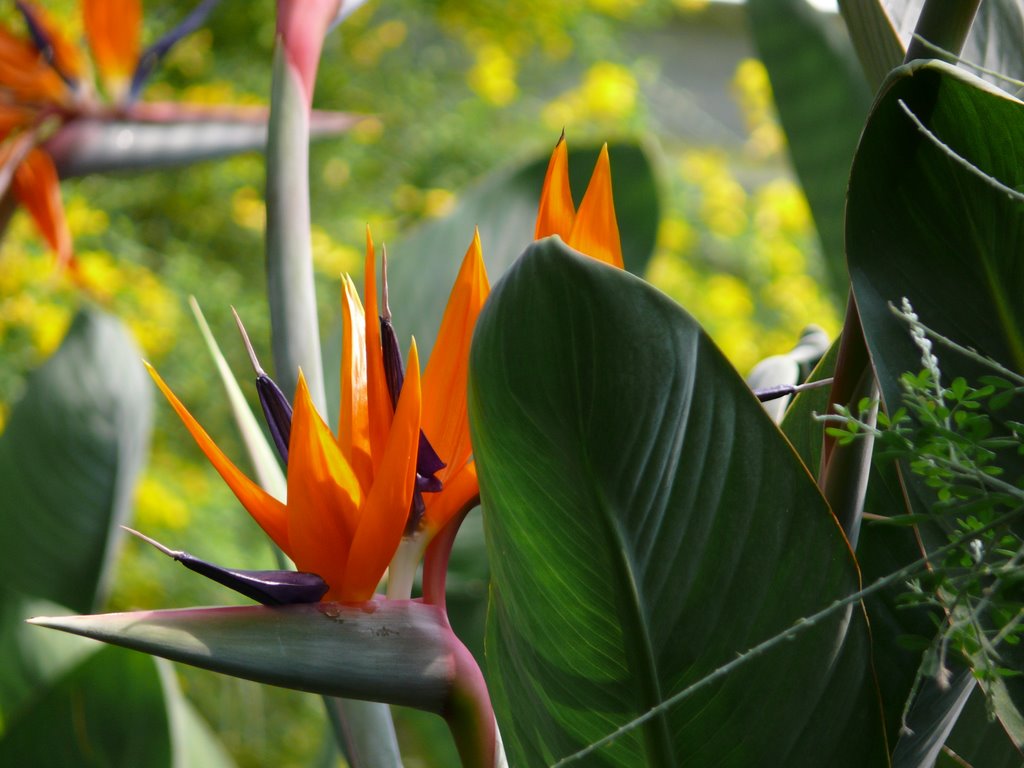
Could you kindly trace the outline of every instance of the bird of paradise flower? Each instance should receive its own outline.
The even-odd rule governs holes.
[[[230,461],[152,367],[149,371],[197,443],[255,521],[294,562],[304,580],[299,584],[280,572],[248,573],[241,579],[185,554],[161,548],[188,566],[263,602],[333,600],[350,603],[370,600],[390,563],[393,583],[399,571],[400,589],[388,588],[389,597],[409,597],[416,563],[436,535],[479,501],[479,488],[470,440],[466,392],[470,346],[476,321],[490,290],[478,233],[474,236],[451,291],[431,357],[422,376],[414,340],[404,367],[392,328],[384,261],[382,305],[379,309],[374,246],[367,231],[363,306],[351,278],[344,278],[342,293],[343,332],[339,424],[335,434],[317,412],[301,374],[292,406],[255,361],[258,389],[273,439],[287,468],[287,501],[278,500],[254,483]],[[610,163],[605,145],[578,211],[573,204],[568,177],[568,153],[563,135],[552,154],[540,199],[535,238],[557,235],[585,255],[621,268],[622,255],[612,193]],[[305,580],[311,573],[324,579],[320,590]],[[254,592],[249,580],[252,575],[266,584]]]
[[[26,0],[15,3],[24,21],[24,36],[0,25],[0,194],[9,190],[30,215],[38,231],[56,255],[59,264],[73,266],[72,240],[64,215],[59,188],[58,172],[52,157],[43,146],[79,118],[122,117],[131,113],[144,85],[159,62],[179,40],[199,28],[220,0],[203,0],[177,26],[144,50],[141,45],[142,0],[81,0],[83,27],[91,57],[70,42],[44,8]]]

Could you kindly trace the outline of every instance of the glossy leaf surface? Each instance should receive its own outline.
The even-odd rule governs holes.
[[[445,628],[439,609],[410,601],[380,601],[353,606],[330,603],[269,608],[262,606],[203,608],[33,619],[35,623],[245,679],[322,694],[395,703],[439,712],[446,700],[452,679],[455,647],[462,647]]]
[[[898,376],[904,372],[921,370],[920,352],[911,341],[906,324],[895,317],[888,306],[907,296],[924,324],[1019,371],[1024,370],[1024,266],[1019,245],[1024,239],[1024,203],[951,156],[946,148],[1012,190],[1024,184],[1024,105],[947,65],[933,62],[903,68],[889,82],[874,108],[859,147],[850,181],[847,242],[852,281],[873,360],[887,403],[898,401]],[[909,110],[943,146],[926,136],[905,110]]]
[[[924,325],[1017,371],[1024,371],[1024,262],[1020,257],[1024,226],[1024,204],[1015,190],[1024,185],[1024,104],[951,66],[932,61],[901,68],[887,81],[865,129],[854,164],[849,191],[847,247],[853,285],[873,363],[890,412],[900,402],[899,376],[922,369],[921,351],[912,343],[908,326],[889,309],[907,296]],[[1004,724],[1017,722],[1016,737],[1024,742],[1024,688],[1016,678],[997,683],[1008,692],[997,706]],[[945,382],[959,375],[972,381],[993,371],[964,356],[942,347],[935,349]],[[916,511],[922,512],[934,501],[933,493],[912,477],[909,484]],[[1024,418],[1019,400],[1000,413],[1000,418]],[[1013,668],[1016,650],[1010,649],[1006,663]],[[1020,475],[1019,459],[1008,475]]]
[[[596,264],[551,238],[532,245],[494,291],[478,323],[471,360],[470,403],[492,574],[488,640],[490,682],[511,765],[547,765],[592,743],[799,620],[858,589],[851,551],[813,482],[741,379],[688,315],[656,290],[627,273]],[[886,765],[886,749],[871,676],[864,618],[858,608],[800,632],[585,759],[585,765],[664,765],[750,766],[770,757],[775,764],[812,765],[827,754],[831,765]]]
[[[95,309],[80,310],[58,351],[28,379],[25,397],[15,405],[0,441],[0,518],[5,532],[0,537],[0,573],[6,585],[84,612],[93,608],[101,597],[114,542],[120,535],[117,524],[124,521],[129,511],[135,479],[147,451],[153,396],[141,364],[140,353],[120,321]]]
[[[53,766],[90,765],[161,767],[171,766],[172,744],[161,682],[154,660],[111,647],[97,650],[34,698],[29,706],[8,724],[0,743],[0,763],[7,765]]]

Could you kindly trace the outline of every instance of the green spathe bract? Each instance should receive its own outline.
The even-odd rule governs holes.
[[[471,359],[470,409],[493,575],[488,641],[491,687],[512,765],[546,765],[593,743],[800,619],[857,590],[857,574],[847,542],[809,475],[749,390],[691,317],[657,291],[633,276],[584,258],[553,237],[530,246],[494,291],[478,322]],[[868,640],[862,612],[855,608],[795,636],[627,733],[580,764],[592,765],[811,765],[826,755],[833,765],[886,765],[885,741],[868,659]]]

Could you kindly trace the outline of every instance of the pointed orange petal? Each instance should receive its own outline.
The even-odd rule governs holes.
[[[36,4],[26,2],[25,5],[34,21],[43,31],[46,36],[51,47],[53,65],[58,71],[71,78],[77,79],[81,77],[84,72],[84,64],[82,54],[78,47],[71,43],[51,17],[44,9]]]
[[[435,343],[423,379],[423,431],[446,466],[438,475],[443,484],[467,462],[471,452],[466,396],[470,344],[477,317],[490,291],[478,233],[476,232],[454,283]]]
[[[26,127],[32,123],[37,115],[37,111],[22,106],[9,104],[0,104],[0,137],[5,137],[13,131],[18,128]]]
[[[289,552],[299,569],[319,574],[331,587],[331,594],[336,594],[341,585],[350,544],[358,522],[358,511],[363,501],[358,481],[338,447],[333,434],[313,405],[305,380],[301,373],[296,390],[287,468]]]
[[[556,234],[567,241],[573,226],[576,213],[569,182],[567,146],[563,132],[557,143],[550,159],[542,189],[534,236],[534,240]]]
[[[136,66],[139,56],[142,12],[140,0],[83,0],[82,5],[85,31],[95,63],[113,97],[118,99],[123,95]]]
[[[268,494],[240,471],[224,454],[173,393],[153,367],[146,363],[148,371],[209,460],[242,504],[261,527],[282,550],[289,551],[289,542],[287,528],[287,516],[284,504]]]
[[[53,161],[47,153],[35,147],[27,155],[15,172],[12,183],[12,188],[15,196],[31,215],[39,231],[56,254],[59,267],[69,265],[73,262],[72,240],[65,216],[60,192],[59,179]]]
[[[610,165],[606,143],[602,148],[591,179],[578,212],[567,244],[588,256],[620,268],[624,268],[619,231],[615,214],[612,190]]]
[[[407,522],[412,500],[420,429],[421,399],[418,353],[413,340],[405,378],[384,456],[359,521],[347,563],[341,599],[347,602],[363,601],[371,597],[400,542]]]
[[[428,540],[447,523],[474,498],[479,496],[479,486],[474,462],[470,461],[462,466],[460,470],[451,474],[446,478],[443,490],[438,493],[423,493],[425,508],[422,523]]]
[[[339,410],[338,446],[358,477],[364,495],[372,485],[373,471],[371,456],[366,360],[365,324],[362,305],[353,281],[347,275],[343,278],[342,293],[343,333],[340,375],[341,392]]]
[[[379,469],[387,442],[392,419],[392,408],[385,375],[381,342],[374,249],[368,225],[366,235],[367,242],[364,275],[365,326],[367,381],[367,390],[371,452],[375,469]]]
[[[44,102],[61,103],[65,101],[70,93],[66,84],[55,70],[49,66],[31,43],[15,35],[5,28],[0,27],[0,87],[13,93],[19,100],[36,103]]]

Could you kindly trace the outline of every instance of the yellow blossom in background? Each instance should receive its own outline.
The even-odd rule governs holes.
[[[628,120],[636,114],[638,101],[638,82],[631,69],[612,62],[602,61],[591,66],[584,75],[578,87],[565,92],[549,103],[542,112],[542,121],[553,130],[585,124],[588,128],[605,125],[616,125]]]
[[[313,259],[313,263],[315,270],[326,277],[337,279],[339,275],[355,272],[362,267],[363,256],[361,252],[347,245],[336,241],[320,226],[313,224],[311,228],[311,239]]]
[[[691,224],[684,219],[667,216],[660,221],[657,239],[658,247],[674,253],[681,256],[685,255],[694,248],[698,240],[698,236]]]
[[[479,47],[475,53],[476,61],[466,77],[470,86],[482,99],[495,106],[504,106],[510,103],[516,98],[518,90],[516,82],[517,67],[515,62],[503,48],[493,43],[489,43]]]
[[[130,329],[145,354],[153,358],[160,358],[172,344],[180,324],[181,312],[176,295],[152,272],[144,267],[127,261],[116,262],[110,253],[99,251],[85,251],[79,253],[79,285],[74,285],[66,273],[55,273],[47,260],[35,258],[38,246],[33,241],[27,216],[19,214],[15,217],[4,241],[3,267],[0,271],[0,341],[5,341],[15,335],[25,338],[32,348],[31,361],[39,364],[57,348],[65,333],[83,293],[106,310],[118,315]],[[90,206],[82,196],[69,197],[66,209],[69,222],[81,236],[101,234],[109,225],[106,213]]]
[[[589,7],[597,11],[616,18],[626,18],[644,5],[645,0],[588,0]]]
[[[260,233],[264,232],[266,220],[266,210],[262,194],[252,186],[243,186],[236,190],[232,197],[231,208],[233,221],[240,226]]]
[[[683,200],[683,212],[671,211],[660,228],[656,253],[648,269],[648,279],[689,309],[742,374],[762,358],[791,349],[806,324],[815,323],[834,336],[840,327],[839,313],[814,275],[816,238],[808,204],[799,186],[790,178],[773,173],[765,182],[743,182],[734,169],[739,163],[720,148],[685,148],[676,165],[673,183],[676,198]],[[750,59],[738,64],[733,87],[751,132],[744,164],[778,161],[784,147],[775,116],[767,74],[760,62]]]
[[[768,73],[762,62],[755,59],[744,59],[737,67],[733,80],[733,89],[742,112],[749,132],[748,149],[757,157],[765,158],[780,153],[785,144],[785,136],[777,122]]]
[[[422,209],[425,216],[435,218],[446,216],[454,210],[457,200],[457,196],[450,190],[439,188],[430,188],[424,192]]]
[[[632,114],[636,110],[637,81],[628,68],[609,62],[601,62],[592,66],[587,72],[581,88],[584,103],[588,113],[594,117],[620,119]]]

